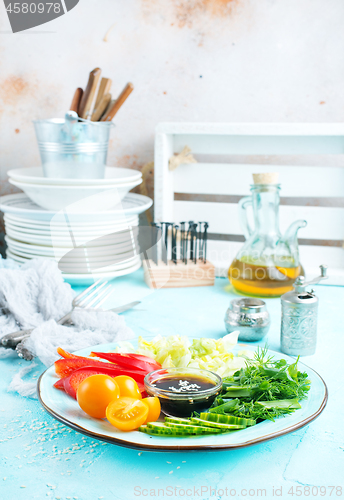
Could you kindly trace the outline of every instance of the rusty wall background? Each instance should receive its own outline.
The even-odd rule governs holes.
[[[68,108],[75,88],[86,84],[88,72],[96,66],[103,68],[103,75],[113,79],[113,92],[118,94],[128,80],[134,83],[135,91],[116,117],[108,159],[109,164],[139,169],[153,158],[154,126],[161,121],[284,121],[329,122],[342,121],[344,116],[343,93],[344,69],[344,0],[189,0],[81,0],[76,8],[53,22],[23,33],[12,35],[2,2],[0,6],[0,167],[1,194],[13,192],[6,179],[7,169],[39,165],[39,157],[31,119],[62,116]]]

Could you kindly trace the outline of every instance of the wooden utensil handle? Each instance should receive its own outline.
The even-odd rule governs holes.
[[[106,112],[102,118],[101,121],[111,121],[114,117],[120,108],[131,93],[133,91],[134,87],[132,83],[128,83],[125,87],[112,107]]]
[[[82,98],[83,93],[83,89],[81,88],[77,88],[74,94],[70,108],[70,110],[75,112],[78,113],[79,109],[80,102]]]
[[[91,120],[92,121],[99,121],[102,116],[107,108],[109,104],[111,101],[111,95],[112,94],[108,93],[103,96],[103,97],[98,105],[95,109],[92,115]]]
[[[110,92],[112,81],[111,79],[103,77],[100,82],[99,88],[97,96],[95,103],[94,109],[97,109],[103,97]]]
[[[90,113],[92,104],[101,73],[100,68],[96,68],[90,72],[89,79],[81,100],[79,110],[79,117],[86,119]]]

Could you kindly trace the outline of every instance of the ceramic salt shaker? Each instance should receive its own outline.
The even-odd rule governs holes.
[[[286,293],[281,297],[281,310],[282,314],[281,325],[281,351],[287,354],[297,356],[306,356],[314,354],[316,349],[317,332],[318,299],[313,290],[306,292],[306,287],[317,284],[322,280],[326,279],[327,266],[320,265],[321,275],[308,283],[303,276],[299,276],[294,283],[294,290]]]
[[[244,297],[246,298],[236,299],[232,300],[225,316],[225,324],[227,332],[239,331],[239,340],[244,341],[257,341],[262,339],[268,332],[270,325],[270,316],[267,310],[265,302],[259,299]]]

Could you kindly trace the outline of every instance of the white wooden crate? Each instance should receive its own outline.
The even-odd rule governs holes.
[[[237,202],[243,196],[248,195],[253,173],[266,172],[279,172],[281,187],[280,227],[283,234],[291,222],[297,219],[307,219],[307,227],[299,231],[300,258],[308,277],[318,275],[319,264],[328,264],[330,280],[326,283],[344,285],[344,250],[342,245],[344,238],[344,168],[324,166],[303,166],[302,161],[297,165],[250,164],[223,162],[223,155],[273,155],[277,158],[288,155],[344,155],[344,124],[287,124],[161,123],[156,127],[155,150],[155,183],[154,212],[156,221],[206,220],[210,223],[209,259],[216,265],[217,275],[226,275],[229,265],[242,245],[244,239],[237,212]],[[211,155],[211,161],[188,164],[182,164],[174,171],[169,171],[169,159],[173,154],[181,152],[188,145],[195,156]]]

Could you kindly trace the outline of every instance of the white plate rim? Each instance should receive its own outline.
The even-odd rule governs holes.
[[[123,231],[127,227],[132,227],[132,225],[124,223],[115,227],[101,227],[97,232],[95,228],[91,228],[88,232],[86,229],[77,229],[73,227],[67,228],[54,228],[50,229],[46,228],[30,228],[22,226],[17,226],[11,223],[7,222],[5,225],[5,230],[10,229],[10,231],[20,234],[30,236],[39,236],[52,238],[53,237],[57,237],[72,234],[81,237],[83,236],[88,237],[95,238],[112,234]]]
[[[30,198],[24,193],[17,193],[15,194],[11,194],[0,197],[0,211],[7,213],[22,214],[26,213],[32,216],[36,216],[52,217],[59,213],[63,213],[63,211],[58,211],[46,210],[40,207],[30,200]],[[70,216],[81,216],[83,219],[90,216],[98,218],[112,216],[120,214],[122,215],[129,214],[137,215],[149,209],[153,205],[153,200],[147,196],[135,193],[128,193],[123,199],[121,203],[122,205],[126,202],[136,202],[135,205],[127,208],[113,208],[107,211],[91,212],[72,212]],[[38,209],[20,208],[8,204],[16,201],[29,203]]]
[[[9,251],[10,254],[23,259],[30,260],[37,258],[43,258],[56,261],[54,262],[59,262],[66,254],[57,257],[55,256],[45,255],[31,254],[27,252],[22,251],[13,247],[8,247],[6,250],[6,256]],[[109,254],[107,255],[100,255],[96,258],[89,257],[90,264],[94,265],[106,263],[111,261],[113,254]],[[64,259],[64,263],[72,265],[73,264],[77,264],[78,259],[73,260]],[[130,250],[122,253],[121,255],[128,253],[130,253]]]
[[[106,166],[105,173],[111,171],[107,169],[114,169],[128,172],[133,174],[126,177],[113,178],[93,179],[52,178],[44,177],[42,167],[36,166],[38,167],[31,167],[16,169],[12,169],[6,172],[9,178],[17,179],[21,182],[31,183],[37,182],[40,184],[47,184],[51,183],[61,185],[69,184],[72,185],[78,185],[98,184],[114,182],[120,183],[125,182],[130,182],[135,179],[135,180],[142,177],[142,173],[140,171],[133,169],[118,167],[114,167]],[[34,169],[40,170],[41,175],[25,175],[25,170],[32,170]],[[22,181],[19,179],[28,179]]]
[[[83,275],[88,274],[86,275],[91,275],[99,273],[101,274],[106,273],[110,273],[128,269],[137,265],[139,261],[138,255],[133,257],[129,258],[122,261],[118,264],[108,265],[100,265],[99,269],[103,268],[107,268],[107,270],[101,271],[102,270],[91,271],[88,273],[80,273],[74,272],[70,273],[70,272],[61,271],[63,276],[67,274]],[[9,250],[7,250],[6,255],[7,257],[12,259],[19,263],[24,264],[33,259],[25,258],[14,254]],[[68,266],[77,266],[77,264],[72,263],[68,263]],[[117,265],[118,269],[115,269]],[[114,269],[108,269],[112,267]]]
[[[21,189],[25,192],[25,190],[34,189],[38,189],[42,191],[47,190],[47,191],[51,190],[74,191],[80,190],[85,191],[95,191],[99,192],[107,190],[113,190],[117,189],[120,190],[127,189],[129,190],[141,184],[142,182],[142,178],[127,183],[112,185],[105,184],[92,186],[88,185],[71,185],[73,186],[65,185],[58,185],[38,184],[21,182],[10,178],[8,182],[13,185]]]
[[[108,272],[103,273],[99,272],[84,274],[62,273],[63,278],[66,280],[76,280],[80,279],[81,280],[90,278],[96,280],[100,278],[108,278],[109,280],[129,274],[138,270],[141,266],[141,260],[136,264],[117,272],[116,271]]]
[[[41,227],[36,227],[41,225],[43,229],[49,229],[52,227],[58,229],[69,227],[66,222],[54,222],[50,221],[34,220],[16,217],[9,214],[5,214],[4,217],[5,224],[8,222],[13,225],[24,228],[41,229]],[[102,221],[95,222],[73,223],[75,222],[68,223],[72,228],[83,229],[89,227],[93,230],[93,227],[102,227],[100,228],[114,227],[125,224],[132,225],[138,224],[139,218],[138,214],[133,216],[126,218],[114,220],[113,222],[108,221],[100,222]]]
[[[66,237],[59,235],[44,235],[23,233],[23,232],[13,230],[9,228],[6,233],[9,237],[20,242],[29,244],[31,243],[36,243],[47,246],[56,247],[60,244],[67,243],[72,241],[71,237]],[[106,235],[91,235],[89,240],[79,244],[76,246],[80,246],[83,244],[88,244],[92,240],[100,238],[104,238],[108,235],[110,243],[105,244],[105,242],[101,245],[102,247],[112,245],[117,243],[111,241],[112,234],[116,234],[116,232]],[[123,235],[123,238],[119,237],[117,238],[119,239],[118,243],[125,241],[131,241],[130,237],[126,238],[127,235]],[[79,235],[79,234],[75,237],[84,238],[88,239],[88,235]]]
[[[5,240],[9,247],[13,246],[14,247],[18,247],[25,250],[32,250],[41,251],[51,253],[52,251],[58,253],[62,253],[65,249],[66,251],[64,255],[73,249],[73,247],[58,247],[54,248],[53,246],[42,245],[38,245],[34,244],[21,242],[13,239],[7,235],[5,235]],[[109,252],[109,248],[111,248],[115,245],[123,245],[123,243],[121,242],[117,244],[95,247],[91,247],[98,250],[102,255],[104,252],[108,252],[113,255],[113,249]],[[8,242],[9,239],[9,244]]]

